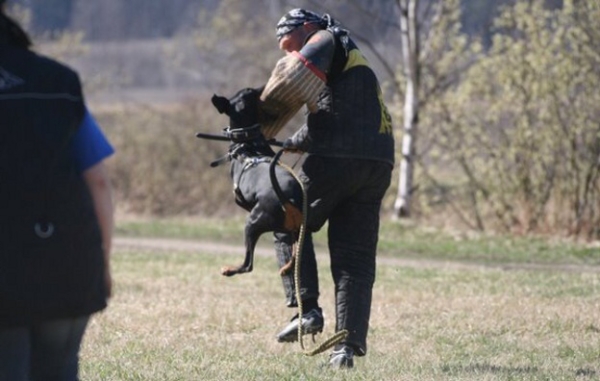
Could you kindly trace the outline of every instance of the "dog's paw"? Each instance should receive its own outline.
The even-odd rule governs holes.
[[[294,270],[295,260],[295,254],[285,265],[280,268],[279,273],[281,276],[286,275],[290,273]]]
[[[221,268],[221,275],[226,276],[232,276],[238,273],[237,272],[234,268],[233,268],[226,266],[225,266]]]
[[[280,268],[279,273],[280,276],[283,276],[291,273],[292,271],[292,267],[291,263],[289,263]]]

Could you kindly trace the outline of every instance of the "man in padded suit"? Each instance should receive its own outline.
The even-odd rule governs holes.
[[[309,208],[307,218],[307,236],[302,255],[301,282],[301,295],[304,313],[302,317],[295,316],[278,336],[280,342],[296,341],[298,325],[301,321],[304,333],[320,333],[325,323],[318,303],[319,289],[316,262],[310,232],[317,232],[328,220],[328,241],[331,263],[331,271],[335,286],[336,331],[346,330],[350,333],[334,350],[330,358],[330,365],[335,368],[351,368],[354,364],[353,355],[364,356],[367,351],[367,337],[375,272],[380,210],[382,199],[390,184],[394,160],[394,143],[391,119],[383,100],[378,80],[365,59],[345,30],[327,14],[321,16],[305,9],[292,9],[278,21],[276,32],[280,47],[287,55],[278,61],[261,96],[261,110],[271,117],[270,122],[263,124],[263,133],[267,139],[274,137],[279,131],[302,106],[306,105],[309,111],[306,122],[293,136],[284,142],[284,150],[307,153],[300,175],[306,189]],[[284,234],[275,234],[278,259],[281,264],[288,262],[291,254],[291,236]],[[284,275],[283,282],[289,306],[296,306],[293,275]]]

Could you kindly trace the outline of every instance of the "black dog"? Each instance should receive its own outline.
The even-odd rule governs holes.
[[[231,161],[231,176],[233,181],[235,200],[238,205],[250,212],[245,225],[245,240],[246,252],[243,264],[237,267],[222,267],[221,274],[228,276],[252,271],[255,246],[260,236],[266,232],[292,232],[296,241],[302,222],[302,190],[299,183],[291,173],[277,164],[276,154],[260,131],[259,97],[262,89],[247,88],[239,91],[230,99],[215,95],[211,99],[219,113],[229,115],[230,126],[223,132],[232,141],[226,158]],[[286,273],[291,268],[294,258],[291,262],[285,265],[279,272]],[[218,165],[219,160],[212,165]]]

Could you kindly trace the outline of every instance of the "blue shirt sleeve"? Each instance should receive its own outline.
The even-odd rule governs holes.
[[[71,145],[72,154],[80,173],[88,169],[97,164],[114,153],[114,149],[107,139],[94,119],[87,109],[86,110],[81,125],[73,138]]]

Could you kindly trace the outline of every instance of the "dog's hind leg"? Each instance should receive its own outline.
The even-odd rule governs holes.
[[[288,242],[280,242],[281,245],[286,245],[289,247],[283,248],[281,255],[278,254],[278,259],[280,267],[279,272],[280,275],[283,276],[288,274],[292,274],[294,267],[296,257],[297,243],[297,238],[295,233],[286,233],[290,235],[283,240]],[[280,237],[282,238],[285,236],[281,235]]]
[[[253,264],[255,247],[257,242],[260,235],[247,226],[246,225],[245,241],[245,245],[246,249],[244,261],[242,265],[237,267],[223,267],[221,270],[221,274],[225,276],[232,276],[237,274],[248,273],[253,270]]]
[[[221,270],[221,274],[225,276],[232,276],[238,274],[247,273],[253,271],[253,264],[255,248],[259,237],[265,232],[264,219],[265,214],[260,213],[255,207],[248,217],[245,228],[245,245],[246,249],[244,261],[242,265],[237,267],[223,267]]]

